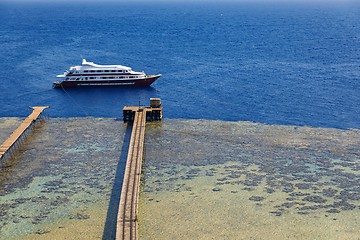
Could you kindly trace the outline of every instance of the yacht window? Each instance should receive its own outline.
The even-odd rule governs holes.
[[[90,72],[95,72],[95,70],[90,70]]]
[[[90,71],[86,70],[84,70],[85,73],[86,71],[86,73]]]
[[[104,72],[109,72],[109,70],[105,70]]]
[[[122,73],[123,71],[122,70],[118,70],[118,72]]]
[[[117,72],[115,70],[111,70],[111,72]]]
[[[97,70],[97,72],[102,72],[102,70]]]

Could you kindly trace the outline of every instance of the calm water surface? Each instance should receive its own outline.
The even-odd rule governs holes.
[[[4,141],[30,111],[28,105],[50,105],[45,112],[49,119],[35,129],[14,159],[2,161],[0,171],[0,239],[111,239],[114,235],[114,222],[130,131],[120,120],[122,106],[147,104],[149,97],[160,97],[163,103],[165,120],[161,123],[149,124],[147,128],[140,211],[140,236],[146,239],[358,239],[360,212],[359,166],[360,120],[360,4],[355,2],[331,4],[271,4],[259,3],[165,4],[105,3],[71,4],[71,12],[68,4],[18,4],[1,2],[0,7],[0,73],[2,77],[0,81],[0,142]],[[122,64],[150,74],[161,73],[162,77],[152,87],[135,89],[80,89],[56,90],[51,87],[56,75],[81,62],[81,56],[100,64]]]
[[[165,117],[173,118],[208,119],[237,121],[244,120],[275,124],[298,125],[344,128],[360,128],[360,40],[360,4],[348,1],[344,3],[309,4],[301,3],[276,4],[256,3],[181,3],[150,3],[146,4],[104,3],[72,4],[69,12],[69,4],[20,4],[0,3],[0,46],[1,102],[0,116],[26,116],[28,105],[51,105],[48,114],[53,117],[93,116],[98,117],[117,117],[123,106],[138,104],[139,96],[142,103],[147,103],[149,97],[161,97],[166,106]],[[152,74],[159,73],[164,74],[150,89],[117,89],[55,90],[51,87],[56,75],[61,73],[69,67],[81,63],[81,56],[100,64],[121,64],[130,66],[134,69]]]

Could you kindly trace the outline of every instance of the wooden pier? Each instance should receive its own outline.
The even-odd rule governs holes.
[[[0,147],[0,160],[4,157],[9,153],[11,153],[12,148],[16,145],[19,140],[25,135],[26,131],[32,127],[33,123],[37,120],[44,109],[48,108],[48,106],[44,106],[40,107],[32,107],[33,111],[20,125]]]
[[[140,186],[140,181],[142,165],[146,121],[162,120],[162,109],[160,99],[150,99],[150,107],[123,107],[124,122],[133,122],[132,132],[131,136],[123,182],[117,219],[116,236],[116,240],[138,240],[138,205]]]

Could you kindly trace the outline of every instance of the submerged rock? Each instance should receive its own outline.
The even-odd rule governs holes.
[[[271,211],[273,212],[269,212],[276,216],[280,216],[284,213],[280,211]]]
[[[217,192],[221,191],[221,189],[216,187],[212,189],[212,191]]]
[[[88,219],[91,217],[89,215],[77,213],[76,216],[77,219],[82,219],[80,220]]]
[[[258,196],[251,196],[249,199],[249,200],[259,202],[259,201],[263,201],[265,198],[266,197]]]
[[[294,202],[286,202],[281,205],[282,206],[283,206],[287,208],[290,208],[294,206],[295,205],[297,204]]]
[[[341,211],[337,209],[333,208],[328,210],[325,212],[332,213],[340,213]]]
[[[275,190],[271,188],[265,188],[265,192],[270,194],[275,192]]]
[[[35,230],[35,234],[41,235],[46,234],[50,232],[49,230],[40,229],[36,231]]]
[[[312,185],[308,183],[298,183],[294,185],[299,189],[303,189],[301,190],[306,189],[310,189]]]
[[[306,196],[303,200],[305,201],[317,203],[325,203],[327,200],[319,196],[313,195],[309,195],[311,196]]]
[[[328,188],[327,189],[323,189],[322,192],[323,195],[327,197],[334,197],[338,191],[336,189]]]

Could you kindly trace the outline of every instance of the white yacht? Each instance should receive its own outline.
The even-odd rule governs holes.
[[[133,71],[130,67],[119,65],[102,65],[96,64],[92,62],[88,62],[83,58],[81,66],[73,66],[62,74],[56,76],[59,80],[53,83],[53,87],[57,88],[60,87],[116,87],[121,86],[144,87],[149,86],[161,76],[161,74],[155,75],[148,75],[143,72],[137,72]]]

